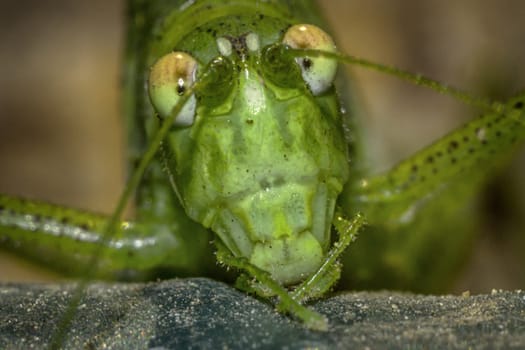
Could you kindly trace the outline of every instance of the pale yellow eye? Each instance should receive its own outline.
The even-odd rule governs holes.
[[[303,78],[314,95],[318,95],[324,92],[332,85],[337,69],[337,63],[335,60],[322,57],[315,57],[313,58],[307,57],[295,59],[301,69]],[[332,38],[325,32],[316,26],[307,24],[298,24],[289,28],[285,34],[283,40],[284,44],[296,49],[308,49],[335,52],[336,48]]]
[[[179,100],[186,90],[194,84],[197,67],[197,63],[195,59],[188,54],[181,52],[172,52],[160,58],[153,66],[150,71],[148,88],[150,99],[157,113],[163,118],[168,117]],[[182,126],[188,126],[192,125],[195,117],[196,101],[195,96],[192,95],[177,116],[175,120],[175,125]]]

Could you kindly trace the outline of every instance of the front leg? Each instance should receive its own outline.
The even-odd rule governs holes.
[[[327,293],[340,278],[341,270],[341,265],[338,260],[349,245],[356,239],[360,228],[364,226],[365,222],[365,218],[361,213],[357,213],[351,221],[345,219],[338,209],[334,217],[333,224],[339,235],[339,239],[333,246],[327,255],[326,259],[319,269],[306,280],[301,283],[292,293],[293,299],[302,302],[311,299],[317,298]]]
[[[326,318],[302,305],[301,302],[321,296],[329,290],[339,278],[341,269],[337,259],[355,238],[359,229],[364,223],[364,218],[361,214],[357,214],[352,221],[348,221],[340,215],[336,215],[334,219],[334,225],[339,233],[339,239],[328,253],[324,262],[318,270],[302,283],[291,293],[271,277],[269,273],[250,263],[245,257],[234,257],[221,241],[217,241],[217,260],[222,264],[240,269],[244,274],[240,276],[237,282],[237,287],[265,298],[272,296],[276,296],[280,299],[276,308],[281,312],[287,312],[302,320],[308,328],[322,331],[327,330],[328,322]]]
[[[280,304],[284,306],[278,308],[293,315],[302,321],[310,329],[321,331],[326,331],[328,328],[328,321],[324,316],[302,305],[298,301],[294,300],[287,290],[271,277],[269,273],[248,262],[246,258],[233,256],[222,242],[217,241],[217,260],[221,263],[225,265],[237,268],[243,271],[246,275],[240,277],[240,282],[237,286],[254,293],[264,298],[268,298],[268,292],[280,298]],[[247,276],[252,276],[260,286],[255,283],[247,283]]]

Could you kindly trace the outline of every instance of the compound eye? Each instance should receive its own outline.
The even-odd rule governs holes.
[[[300,66],[303,78],[314,95],[320,95],[331,87],[334,80],[337,68],[337,62],[332,59],[321,57],[300,57],[296,59],[297,64]],[[287,45],[295,49],[306,49],[319,50],[331,52],[335,52],[336,48],[332,38],[325,32],[316,26],[307,24],[298,24],[293,26],[288,29],[283,38],[283,44]]]
[[[186,90],[194,84],[197,67],[197,62],[193,57],[186,53],[182,52],[172,52],[160,58],[153,66],[150,71],[148,86],[150,99],[156,111],[161,118],[167,118],[170,114]],[[193,94],[185,104],[180,112],[177,116],[174,123],[177,126],[191,126],[195,120],[196,99]]]

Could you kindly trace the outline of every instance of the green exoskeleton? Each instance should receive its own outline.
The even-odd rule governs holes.
[[[96,277],[124,279],[148,278],[165,269],[179,276],[211,274],[215,269],[214,246],[218,248],[217,257],[222,264],[240,267],[239,287],[264,296],[279,295],[279,308],[300,317],[312,328],[326,328],[325,320],[298,303],[325,294],[339,278],[341,266],[336,260],[360,227],[360,236],[342,258],[341,282],[346,286],[407,288],[435,291],[458,265],[466,242],[472,237],[467,202],[491,173],[487,168],[496,165],[524,139],[523,96],[503,104],[485,104],[484,116],[457,130],[383,174],[375,177],[364,173],[352,107],[337,91],[335,57],[328,54],[336,49],[312,2],[235,1],[130,1],[125,76],[125,108],[130,144],[129,169],[137,167],[149,145],[157,146],[158,130],[166,130],[159,151],[148,167],[136,192],[136,219],[115,225],[106,236],[107,218],[57,206],[0,196],[0,223],[5,245],[64,269],[69,273],[81,273],[104,242],[104,252],[97,255]],[[308,56],[293,49],[309,49]],[[339,233],[332,235],[333,225]]]

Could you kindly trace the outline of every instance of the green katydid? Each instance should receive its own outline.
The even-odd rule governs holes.
[[[452,149],[450,151],[451,153],[455,151],[457,148],[462,148],[456,143],[459,143],[455,140],[452,139],[447,141],[448,142],[448,146],[447,145],[437,146],[433,149],[431,150],[429,154],[426,154],[419,159],[415,158],[411,160],[410,167],[406,169],[414,169],[414,164],[415,164],[419,165],[416,167],[418,170],[412,170],[408,171],[408,173],[413,175],[413,176],[417,176],[421,177],[423,176],[427,176],[431,177],[433,172],[434,172],[434,168],[430,168],[429,172],[428,174],[418,175],[414,175],[415,172],[426,171],[428,170],[420,170],[419,166],[423,163],[427,160],[427,163],[430,156],[442,151],[443,153],[450,150],[446,147],[451,147]],[[380,221],[385,219],[382,218],[383,213],[382,212],[380,213],[378,209],[370,209],[366,206],[369,204],[366,204],[362,206],[366,209],[364,210],[363,211],[366,218],[367,214],[368,211],[368,216],[372,217],[369,219],[372,230],[369,230],[373,232],[373,228],[375,225],[380,226],[384,224]],[[400,206],[395,206],[393,210],[391,211],[386,210],[388,214],[393,213],[390,215],[402,217],[401,216],[401,214],[409,216],[413,214],[409,210],[407,213],[408,201],[412,200],[412,197],[413,193],[409,193],[408,197],[407,202],[404,202],[405,199],[402,199],[401,202]],[[421,282],[418,277],[419,277],[421,273],[422,275],[426,273],[425,271],[419,272],[408,271],[406,270],[411,268],[409,267],[400,267],[402,268],[398,271],[401,271],[401,276],[407,275],[409,279],[414,279],[418,280],[418,284],[419,283],[425,284],[425,282]],[[482,129],[486,131],[481,132],[482,128],[482,125],[478,126],[476,126],[473,130],[473,134],[477,136],[477,140],[480,142],[489,140],[487,138],[491,136],[489,132],[484,129]],[[162,194],[158,194],[155,189],[150,190],[146,189],[144,189],[144,193],[142,194],[147,200],[143,201],[143,204],[144,202],[146,206],[152,205],[148,198],[149,195],[152,199],[155,196],[161,196],[161,198],[155,197],[157,201],[158,200],[163,200],[162,196],[165,196]],[[359,196],[355,196],[349,195],[347,200],[350,204],[346,203],[342,203],[346,205],[355,204],[352,208],[351,210],[354,211],[359,210],[359,203],[355,203],[353,202],[358,202],[360,201],[355,199]],[[424,185],[418,185],[413,188],[415,188],[414,193],[417,195],[421,195],[422,191],[424,191],[427,189],[426,185],[422,184]],[[358,265],[358,269],[360,274],[363,276],[364,275],[367,279],[370,274],[370,272],[365,270],[367,269],[363,267]],[[373,196],[376,194],[380,194],[378,190],[374,190],[376,191],[372,191],[372,195],[370,195],[371,201],[376,201],[376,200],[380,202],[385,200],[384,198],[380,198],[380,195],[378,199],[377,199]],[[154,178],[159,176],[163,176],[164,174],[156,172],[155,170],[151,170],[149,174],[149,176]],[[384,186],[384,184],[380,178],[379,180],[375,181],[373,180],[370,182],[378,184],[378,188],[380,188]],[[354,194],[355,192],[353,191],[359,191],[361,190],[356,190],[352,187],[354,186],[348,186],[348,193]],[[147,215],[163,215],[163,213],[154,212],[153,214],[148,212],[146,207],[145,212],[147,217]],[[244,253],[241,254],[240,251],[234,251],[236,250],[232,248],[231,249],[232,245],[230,242],[230,250],[233,250],[234,255],[243,255]],[[449,164],[452,169],[453,169],[453,164],[452,159],[456,159],[454,158],[445,158],[448,162],[449,160],[451,164]],[[516,116],[512,116],[512,120],[514,121],[519,118],[519,114],[518,112],[511,112],[514,113],[518,113]],[[127,94],[128,98],[132,98],[129,96],[134,96],[135,92],[136,91],[132,91],[132,92]],[[356,267],[356,263],[350,263],[344,267],[351,266]],[[434,276],[433,278],[434,280],[439,282],[440,278],[439,276]],[[473,141],[472,137],[469,133],[470,137],[468,141],[463,141],[466,143],[472,141]],[[153,64],[153,59],[149,58],[148,59],[152,62],[148,62],[147,65],[149,65]],[[192,266],[190,267],[194,267],[195,262],[191,261],[188,264]],[[374,216],[375,216],[379,217],[378,222],[374,222]],[[519,101],[517,101],[513,103],[514,107],[519,105]],[[464,154],[457,156],[462,158],[463,159],[468,156],[467,155],[462,155]],[[140,102],[142,106],[146,102],[145,98],[143,98],[142,102]],[[454,135],[463,137],[466,136],[463,133],[459,134]],[[260,44],[257,48],[262,50],[262,49],[264,45]],[[212,226],[213,228],[213,225],[207,222],[203,223],[208,226]],[[217,223],[216,230],[220,230],[220,229],[218,224]],[[182,50],[191,51],[186,48],[183,47]],[[445,202],[441,202],[441,204],[436,204],[436,206],[440,206]],[[323,248],[324,253],[326,253],[327,249],[328,248]],[[356,182],[356,184],[361,184],[365,182],[360,181],[362,182]],[[91,250],[87,250],[88,254],[87,255],[91,254]],[[467,145],[465,149],[469,150],[471,149]],[[202,221],[206,219],[202,218],[201,218],[197,221]],[[226,38],[225,34],[219,38]],[[196,214],[195,215],[197,216],[193,217],[195,219],[200,216]],[[217,25],[217,23],[213,23],[209,26],[216,25]],[[202,260],[198,257],[195,257],[196,260]],[[134,133],[133,137],[143,137],[141,136],[136,136]],[[405,174],[403,170],[402,169],[401,174],[403,175]],[[282,281],[280,282],[282,282],[288,278],[284,277]],[[246,248],[248,251],[253,248],[247,247],[249,248]],[[153,126],[149,126],[146,128],[154,128]],[[218,208],[219,204],[213,204]],[[372,233],[370,233],[369,237],[373,237]],[[135,105],[132,109],[137,110]],[[446,183],[447,180],[443,180],[443,182],[441,183]],[[165,199],[164,200],[170,201],[173,199]],[[274,179],[271,181],[276,181],[280,179]],[[228,239],[223,237],[222,240],[226,240]],[[149,121],[150,124],[154,122],[155,121]],[[184,152],[179,150],[179,154]],[[180,183],[177,187],[177,188],[181,187]],[[365,249],[363,254],[367,254]],[[320,256],[316,252],[315,256]],[[319,265],[319,261],[314,264]],[[365,265],[369,263],[367,262],[363,262]],[[397,276],[397,280],[400,280],[399,276]],[[520,126],[519,121],[516,125]],[[178,146],[181,147],[188,147],[184,145],[182,146]],[[230,230],[225,230],[226,232],[230,232]],[[384,267],[380,267],[378,269],[380,270]],[[345,178],[346,174],[341,177]],[[465,194],[465,196],[468,191],[468,189],[467,189]],[[430,210],[436,210],[436,208],[434,208]],[[410,216],[407,220],[411,220]],[[454,243],[448,243],[454,245],[456,244]],[[191,191],[189,192],[194,193],[192,189]],[[330,215],[327,216],[331,216],[331,209],[330,211]],[[303,272],[298,273],[303,275]],[[295,280],[291,281],[294,282],[298,282]],[[333,190],[337,193],[339,191]],[[461,247],[460,243],[457,245]],[[431,181],[437,181],[435,180],[428,180]],[[443,146],[443,149],[439,148]],[[345,182],[342,179],[341,182]],[[418,186],[422,186],[419,189]],[[403,216],[404,219],[407,216]],[[394,231],[398,229],[394,228]],[[423,233],[426,230],[422,230]],[[354,259],[351,256],[350,259]],[[229,56],[225,54],[224,54],[222,55]],[[223,113],[222,109],[220,112]],[[400,214],[399,212],[404,212]],[[364,232],[369,232],[365,230]],[[291,282],[289,281],[284,281],[287,282]],[[140,19],[136,19],[137,21]],[[227,40],[231,43],[231,41]],[[323,90],[323,92],[321,94],[325,92]],[[357,177],[355,174],[353,175]],[[259,184],[261,183],[259,180]],[[366,203],[366,201],[362,202]],[[7,204],[11,204],[13,203],[9,203]],[[389,220],[392,218],[388,218]],[[224,224],[220,225],[224,226]],[[165,44],[168,45],[169,47],[169,44]],[[191,47],[191,44],[187,44],[190,45]],[[271,81],[271,78],[267,78],[270,79]],[[272,274],[275,274],[275,270],[274,273]],[[155,169],[154,166],[153,169]],[[177,181],[176,178],[175,181]],[[188,204],[185,205],[188,206]],[[358,247],[357,244],[356,247]],[[405,271],[402,270],[405,269]],[[276,37],[278,36],[277,34]],[[150,119],[153,120],[155,119]],[[449,156],[452,157],[454,156]],[[442,164],[437,164],[440,165]],[[439,170],[442,168],[438,169]],[[269,179],[264,179],[267,180]],[[395,196],[394,199],[395,201]],[[216,203],[218,202],[213,202]],[[419,225],[414,225],[417,226]],[[147,226],[150,227],[152,226]],[[395,286],[395,281],[394,284]]]

